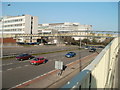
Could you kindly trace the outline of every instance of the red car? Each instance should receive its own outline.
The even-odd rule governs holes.
[[[33,56],[29,54],[21,54],[17,56],[16,55],[16,59],[21,61],[33,58]]]
[[[30,64],[36,65],[44,63],[46,63],[47,59],[46,59],[43,57],[39,57],[32,59],[30,62]]]

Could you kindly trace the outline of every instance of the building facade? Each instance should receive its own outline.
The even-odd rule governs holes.
[[[20,16],[9,16],[3,17],[0,21],[2,27],[0,29],[1,32],[3,32],[4,36],[7,36],[7,34],[37,34],[38,32],[38,17],[36,16],[27,15],[24,15]],[[18,40],[22,41],[21,42],[25,40],[27,38],[22,38]],[[28,37],[27,39],[29,39]]]
[[[87,30],[92,30],[92,25],[82,25],[79,23],[74,23],[67,22],[63,23],[58,23],[44,24],[39,24],[38,27],[38,33],[51,33],[55,31],[58,32],[65,32],[76,31],[80,31],[84,30],[82,31]]]
[[[38,33],[58,33],[62,32],[67,33],[71,33],[73,31],[81,31],[92,30],[92,25],[83,25],[79,23],[74,23],[66,22],[64,23],[58,23],[44,24],[39,24],[38,27]],[[73,37],[75,40],[83,39],[86,37]],[[83,35],[87,35],[89,33],[82,32]]]
[[[27,15],[24,15],[20,16],[9,16],[5,17],[1,20],[2,24],[2,28],[0,28],[1,31],[3,28],[3,33],[8,34],[18,34],[21,33],[30,34],[34,33],[32,34],[37,34],[38,32],[38,17],[36,16]]]

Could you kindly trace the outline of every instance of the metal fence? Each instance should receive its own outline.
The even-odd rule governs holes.
[[[90,64],[84,69],[73,78],[69,81],[68,81],[66,85],[64,85],[61,89],[63,88],[76,89],[87,88],[89,89],[94,88],[113,88],[115,84],[115,76],[117,75],[115,75],[117,71],[116,68],[117,68],[116,64],[118,61],[118,54],[120,46],[120,44],[119,40],[120,38],[115,38],[115,39],[106,46],[105,49],[103,49],[101,53],[95,58],[91,64]]]

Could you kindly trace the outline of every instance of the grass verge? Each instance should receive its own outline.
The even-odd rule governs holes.
[[[77,50],[83,50],[81,49],[77,48],[79,49],[74,49],[66,50],[62,50],[50,52],[46,52],[33,54],[31,55],[40,55],[53,53],[62,52],[70,51]],[[12,56],[8,57],[5,57],[0,60],[5,60],[11,58],[15,58],[17,56]]]

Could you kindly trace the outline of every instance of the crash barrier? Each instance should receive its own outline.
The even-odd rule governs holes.
[[[71,90],[77,89],[81,90],[81,88],[89,88],[87,89],[96,88],[113,88],[115,84],[115,78],[117,70],[116,68],[117,68],[116,62],[117,64],[118,60],[118,54],[120,46],[120,42],[119,40],[120,38],[116,38],[106,46],[101,52],[91,63],[92,64],[90,64],[74,77],[69,81],[62,87],[60,88],[66,88],[73,89]]]

